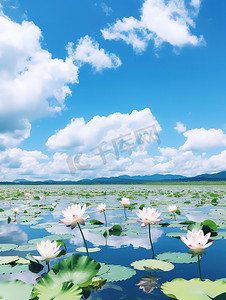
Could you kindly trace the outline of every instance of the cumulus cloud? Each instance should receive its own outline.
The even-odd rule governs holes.
[[[71,59],[67,58],[65,60],[59,59],[53,59],[51,53],[43,49],[41,44],[42,38],[41,30],[32,22],[24,21],[20,24],[13,21],[1,12],[0,19],[0,62],[1,66],[0,75],[0,147],[10,147],[18,145],[21,141],[28,137],[30,133],[30,122],[35,119],[61,111],[64,107],[64,103],[66,96],[72,94],[69,85],[78,82],[78,69],[73,63]]]
[[[168,148],[159,148],[159,154],[154,156],[149,154],[146,150],[139,150],[135,151],[129,156],[125,157],[121,156],[117,159],[114,153],[105,154],[106,164],[100,155],[82,154],[76,162],[72,156],[72,171],[67,163],[68,153],[54,153],[52,157],[48,157],[39,151],[27,151],[19,149],[10,149],[0,152],[0,181],[13,180],[20,178],[31,180],[45,180],[49,179],[58,180],[78,180],[87,178],[108,177],[124,175],[128,175],[132,176],[139,175],[166,174],[178,174],[186,176],[194,176],[205,173],[214,173],[226,170],[226,150],[221,151],[219,154],[208,157],[205,153],[200,154],[196,154],[191,151],[184,151],[174,148],[166,147]]]
[[[174,127],[175,130],[179,132],[179,133],[187,131],[186,130],[186,126],[181,122],[176,122],[176,127]]]
[[[196,129],[198,128],[190,130],[189,130],[183,133],[183,134],[187,139],[185,143],[180,148],[180,150],[203,150],[216,147],[225,147],[226,145],[226,136],[221,129],[216,129],[212,128],[208,130],[204,128]]]
[[[194,17],[197,13],[198,0],[194,0],[191,2],[190,9],[186,8],[184,0],[171,0],[167,1],[163,0],[145,0],[141,10],[141,16],[139,20],[133,17],[125,18],[121,19],[101,30],[103,37],[107,40],[122,40],[128,44],[132,45],[134,50],[138,53],[143,52],[147,47],[149,41],[153,40],[156,49],[164,43],[168,43],[175,47],[180,48],[187,45],[196,46],[203,44],[204,40],[203,36],[199,37],[191,33],[191,29],[195,27]]]
[[[129,140],[127,144],[134,142],[134,140],[138,139],[140,133],[144,133],[151,130],[156,133],[160,132],[161,128],[159,124],[148,108],[141,111],[134,110],[131,114],[116,113],[106,116],[96,116],[88,122],[86,123],[83,118],[72,119],[68,125],[49,138],[46,144],[49,149],[54,150],[74,150],[80,152],[88,151],[102,143],[107,147],[116,148],[116,143],[123,141]]]
[[[109,68],[117,68],[122,65],[120,58],[116,55],[113,53],[107,53],[103,48],[99,48],[99,44],[93,39],[90,36],[86,35],[86,36],[82,38],[81,37],[76,46],[74,50],[73,47],[74,43],[69,43],[67,47],[68,53],[71,60],[81,65],[85,63],[91,64],[92,67],[97,71],[101,71],[102,69]]]

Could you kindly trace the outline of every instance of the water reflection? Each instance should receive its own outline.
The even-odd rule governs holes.
[[[123,236],[125,235],[117,236],[109,236],[107,240],[107,245],[116,248],[120,248],[123,246],[128,246],[132,245],[135,249],[141,247],[146,249],[150,249],[150,243],[147,237],[147,233],[143,233],[145,234],[141,234],[134,236]],[[89,231],[89,229],[85,229],[85,225],[83,231],[86,240],[96,246],[106,246],[106,238],[101,234],[96,234]],[[72,230],[71,229],[61,225],[56,225],[51,228],[46,229],[49,233],[54,234],[63,234],[67,233],[71,234]],[[70,243],[76,245],[82,246],[83,242],[79,232],[76,227],[73,232],[75,236],[74,238],[70,239]],[[164,231],[159,228],[152,228],[152,237],[153,243],[157,242],[159,238],[163,235]]]
[[[28,237],[26,233],[20,229],[19,230],[19,226],[14,223],[9,224],[5,224],[5,223],[1,225],[0,226],[0,243],[4,243],[4,244],[8,243],[21,245],[22,244],[26,244]]]
[[[138,288],[144,291],[143,292],[147,293],[151,293],[154,289],[161,287],[160,286],[157,281],[161,278],[161,277],[153,275],[145,275],[147,276],[143,276],[136,285],[140,287]]]

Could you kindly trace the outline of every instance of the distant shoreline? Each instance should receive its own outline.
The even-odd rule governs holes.
[[[184,182],[178,181],[166,181],[162,182],[146,182],[138,183],[140,182],[134,183],[136,182],[130,183],[81,183],[77,183],[57,182],[53,183],[39,182],[30,182],[22,183],[4,182],[0,182],[0,185],[15,186],[37,185],[45,185],[49,186],[56,185],[71,185],[69,186],[77,185],[81,186],[88,185],[92,186],[93,185],[101,185],[99,186],[106,185],[113,185],[111,186],[120,185],[159,185],[157,186],[164,185],[191,185],[222,185],[222,186],[226,185],[226,181],[182,181]]]

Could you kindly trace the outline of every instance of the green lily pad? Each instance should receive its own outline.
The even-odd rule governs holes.
[[[15,249],[19,246],[15,244],[0,244],[0,251],[7,251]]]
[[[186,232],[168,232],[170,233],[166,233],[166,236],[177,238],[179,239],[180,237],[180,235],[185,236],[186,238],[187,234]]]
[[[98,277],[103,274],[108,272],[110,268],[110,266],[104,263],[100,263],[101,266],[96,276]]]
[[[9,264],[18,260],[19,258],[19,256],[0,256],[0,264]]]
[[[75,285],[70,282],[64,282],[57,286],[53,287],[50,287],[54,284],[51,281],[51,277],[48,277],[48,279],[42,281],[41,284],[36,285],[33,289],[32,294],[33,292],[33,298],[40,300],[50,300],[54,299],[61,300],[80,300],[82,295],[82,290],[79,286]]]
[[[77,286],[84,287],[89,285],[92,281],[92,279],[97,273],[100,268],[100,264],[94,260],[87,256],[77,255],[73,254],[70,258],[64,259],[60,261],[60,262],[53,266],[52,270],[49,272],[41,279],[39,281],[34,288],[34,293],[40,293],[41,288],[49,289],[54,291],[65,282],[71,282]],[[52,299],[54,298],[49,298]]]
[[[135,270],[129,267],[125,267],[120,265],[107,265],[109,266],[109,270],[105,273],[101,275],[98,274],[99,277],[103,279],[105,279],[109,282],[111,282],[122,281],[130,278],[136,274]]]
[[[182,278],[177,278],[169,282],[165,282],[161,287],[162,292],[169,297],[174,298],[172,299],[189,300],[209,300],[214,298],[226,292],[226,282],[220,280],[214,281],[208,280],[202,281],[199,279],[195,278],[188,281]]]
[[[7,300],[15,300],[15,298],[18,300],[25,300],[30,299],[31,293],[33,286],[34,285],[24,283],[24,282],[19,280],[16,280],[12,281],[1,281],[0,284],[0,299]]]
[[[192,257],[191,254],[180,252],[167,252],[156,255],[156,259],[157,259],[173,263],[193,263],[197,262],[197,257]]]
[[[141,270],[145,270],[151,272],[158,272],[169,271],[173,269],[174,269],[174,265],[171,263],[155,259],[141,259],[143,260],[139,260],[132,263],[130,264],[136,269]]]
[[[88,248],[89,253],[93,252],[97,252],[101,250],[100,248],[96,247],[94,248]],[[86,248],[84,247],[78,247],[80,248],[76,248],[77,253],[78,252],[82,252],[86,253]]]
[[[0,265],[0,274],[8,274],[24,272],[29,270],[29,266],[26,264],[18,264],[13,267],[11,265],[7,264],[8,265]]]
[[[15,249],[18,251],[32,251],[36,250],[36,245],[22,245],[17,248]]]

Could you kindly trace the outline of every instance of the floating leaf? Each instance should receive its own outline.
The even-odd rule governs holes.
[[[90,253],[93,252],[97,252],[101,250],[100,248],[96,247],[94,248],[88,248],[88,250]],[[86,252],[86,248],[84,247],[80,247],[75,249],[77,250],[75,251],[80,252],[84,252],[85,253]]]
[[[109,270],[105,273],[101,275],[97,275],[103,279],[105,279],[109,282],[118,281],[122,281],[130,278],[136,274],[135,270],[131,269],[133,268],[126,267],[119,265],[107,265],[109,266]]]
[[[30,299],[31,293],[33,286],[34,285],[24,283],[24,282],[19,280],[15,280],[13,281],[1,281],[0,284],[0,299],[7,300],[25,300]]]
[[[155,259],[141,259],[143,260],[139,260],[132,263],[130,264],[136,269],[141,270],[145,270],[151,272],[156,272],[169,271],[173,269],[174,267],[175,266],[171,263]]]
[[[0,251],[7,251],[15,249],[19,246],[15,244],[0,244]]]
[[[51,282],[51,277],[49,277],[45,280],[39,281],[37,285],[34,287],[32,292],[33,294],[33,298],[40,300],[50,300],[54,299],[61,300],[80,300],[82,295],[82,290],[79,286],[75,285],[70,282],[64,282],[56,286],[55,287],[53,282]]]
[[[90,224],[99,225],[105,224],[104,223],[98,220],[94,219],[93,219],[89,221]]]
[[[24,272],[29,270],[29,266],[27,264],[25,265],[21,264],[17,264],[13,267],[9,264],[7,265],[0,265],[0,274],[8,274]]]
[[[49,289],[54,291],[65,282],[71,282],[76,285],[78,285],[82,287],[87,286],[91,283],[92,279],[97,273],[100,268],[100,264],[91,258],[86,256],[78,255],[73,254],[70,258],[64,259],[55,265],[50,272],[49,272],[41,279],[39,281],[33,289],[34,295],[44,288],[45,289]],[[49,298],[52,299],[54,298]]]
[[[173,263],[193,263],[197,262],[197,258],[195,257],[192,258],[192,256],[190,254],[181,252],[167,252],[156,255],[156,259],[157,259]]]
[[[202,281],[199,279],[195,278],[188,281],[182,278],[177,278],[169,282],[165,282],[161,287],[162,292],[169,297],[176,299],[185,300],[209,300],[214,298],[226,292],[226,282],[220,280],[214,281],[208,280]]]
[[[18,260],[19,258],[19,256],[0,256],[0,264],[9,264]]]

